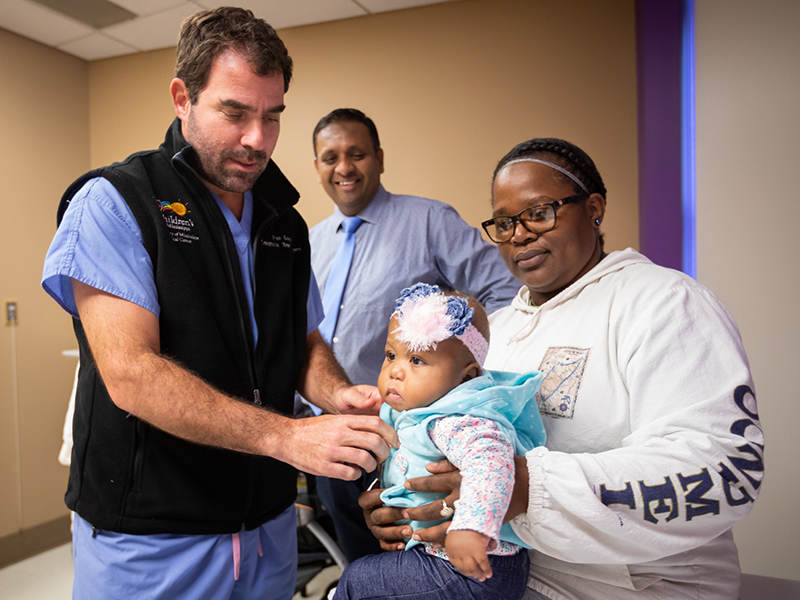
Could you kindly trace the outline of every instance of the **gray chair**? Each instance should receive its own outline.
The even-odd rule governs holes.
[[[739,600],[800,600],[800,581],[748,574],[742,574],[742,578],[739,596]]]

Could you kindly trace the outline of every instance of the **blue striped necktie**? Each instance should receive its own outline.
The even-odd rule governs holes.
[[[340,245],[334,258],[326,284],[322,302],[325,316],[318,329],[323,338],[330,344],[336,325],[343,295],[353,257],[355,245],[355,232],[363,221],[360,217],[345,217],[342,222],[342,228],[345,233],[345,237]]]

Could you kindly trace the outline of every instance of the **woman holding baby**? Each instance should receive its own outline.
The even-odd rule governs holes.
[[[633,249],[604,253],[601,227],[606,211],[606,188],[593,160],[579,148],[563,140],[539,138],[517,145],[498,164],[492,180],[492,217],[482,224],[522,286],[512,305],[490,315],[491,337],[485,368],[500,371],[540,371],[544,377],[536,399],[547,433],[547,443],[516,459],[515,488],[506,518],[519,538],[531,547],[527,598],[598,600],[737,598],[740,566],[731,527],[750,512],[763,478],[763,439],[748,362],[735,321],[711,292],[686,275],[655,265]],[[404,517],[429,522],[443,509],[441,500],[413,509],[383,507],[375,489],[360,498],[368,523],[387,551],[402,548],[412,532],[408,526],[393,524]],[[459,474],[447,463],[431,466],[434,475],[409,481],[414,490],[446,492],[445,505],[452,507],[459,494]],[[415,539],[443,544],[448,523],[412,533]]]

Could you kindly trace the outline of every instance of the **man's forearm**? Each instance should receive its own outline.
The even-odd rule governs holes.
[[[159,321],[153,313],[127,301],[73,280],[73,288],[80,317],[99,372],[114,403],[121,409],[175,436],[194,442],[243,452],[270,456],[312,474],[324,474],[345,479],[355,479],[360,469],[371,470],[388,455],[387,442],[396,445],[396,433],[377,417],[351,416],[326,416],[310,419],[293,419],[227,396],[178,364],[160,355]],[[318,398],[326,388],[331,399],[347,383],[333,375],[329,380],[315,383],[321,391],[311,390]]]
[[[281,445],[281,438],[286,436],[291,419],[226,395],[181,366],[157,354],[146,353],[128,362],[124,377],[113,377],[107,382],[112,399],[122,409],[160,429],[188,441],[253,454],[274,455],[274,448]]]

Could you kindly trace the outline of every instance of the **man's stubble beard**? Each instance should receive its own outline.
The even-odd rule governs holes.
[[[243,147],[238,150],[226,149],[219,153],[207,142],[207,138],[196,123],[194,118],[191,114],[186,123],[186,138],[195,150],[199,164],[194,166],[199,168],[201,176],[207,181],[227,192],[244,193],[252,188],[265,169],[269,158],[264,151],[256,151],[248,147]],[[246,173],[226,167],[225,163],[229,159],[251,162],[258,161],[261,165],[259,169],[250,173]]]

